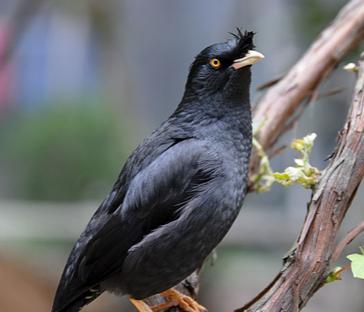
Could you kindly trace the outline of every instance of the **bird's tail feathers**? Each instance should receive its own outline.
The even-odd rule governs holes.
[[[71,301],[66,303],[61,299],[63,298],[57,298],[57,295],[54,302],[51,312],[79,312],[82,308],[84,306],[96,299],[103,292],[96,288],[91,288],[77,297]]]

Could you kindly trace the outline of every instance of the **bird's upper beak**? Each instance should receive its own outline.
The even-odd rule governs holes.
[[[261,53],[253,50],[249,50],[246,55],[242,58],[241,58],[234,60],[234,62],[231,66],[236,70],[249,65],[252,65],[263,59],[264,59],[264,55]]]

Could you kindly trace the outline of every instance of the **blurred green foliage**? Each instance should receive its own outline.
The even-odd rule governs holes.
[[[58,103],[18,116],[4,129],[0,150],[2,157],[7,165],[7,171],[17,188],[11,190],[10,197],[33,200],[76,200],[98,198],[103,197],[111,187],[127,155],[128,145],[124,116],[114,107],[103,104],[96,105],[88,103]]]

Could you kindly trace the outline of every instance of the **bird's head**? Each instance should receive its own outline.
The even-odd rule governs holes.
[[[186,91],[185,95],[190,96],[210,96],[216,93],[222,94],[226,97],[241,97],[244,93],[249,92],[250,80],[250,66],[264,58],[263,54],[253,50],[254,48],[253,40],[254,32],[247,32],[243,33],[237,28],[237,34],[232,34],[233,38],[223,43],[217,43],[206,48],[198,54],[191,66],[186,85]]]

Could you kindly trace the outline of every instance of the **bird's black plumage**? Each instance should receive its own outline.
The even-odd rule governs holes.
[[[86,304],[94,299],[105,290],[127,294],[139,299],[158,293],[176,285],[202,264],[204,260],[229,230],[239,211],[246,193],[248,166],[252,142],[251,117],[249,96],[250,76],[250,65],[237,70],[231,66],[236,59],[244,57],[253,47],[253,33],[247,32],[243,34],[240,32],[227,42],[213,45],[203,50],[196,58],[191,67],[183,98],[174,113],[140,145],[136,148],[127,161],[110,193],[97,210],[71,252],[55,296],[52,312],[78,311]],[[222,64],[217,70],[208,63],[213,58],[218,58]]]

